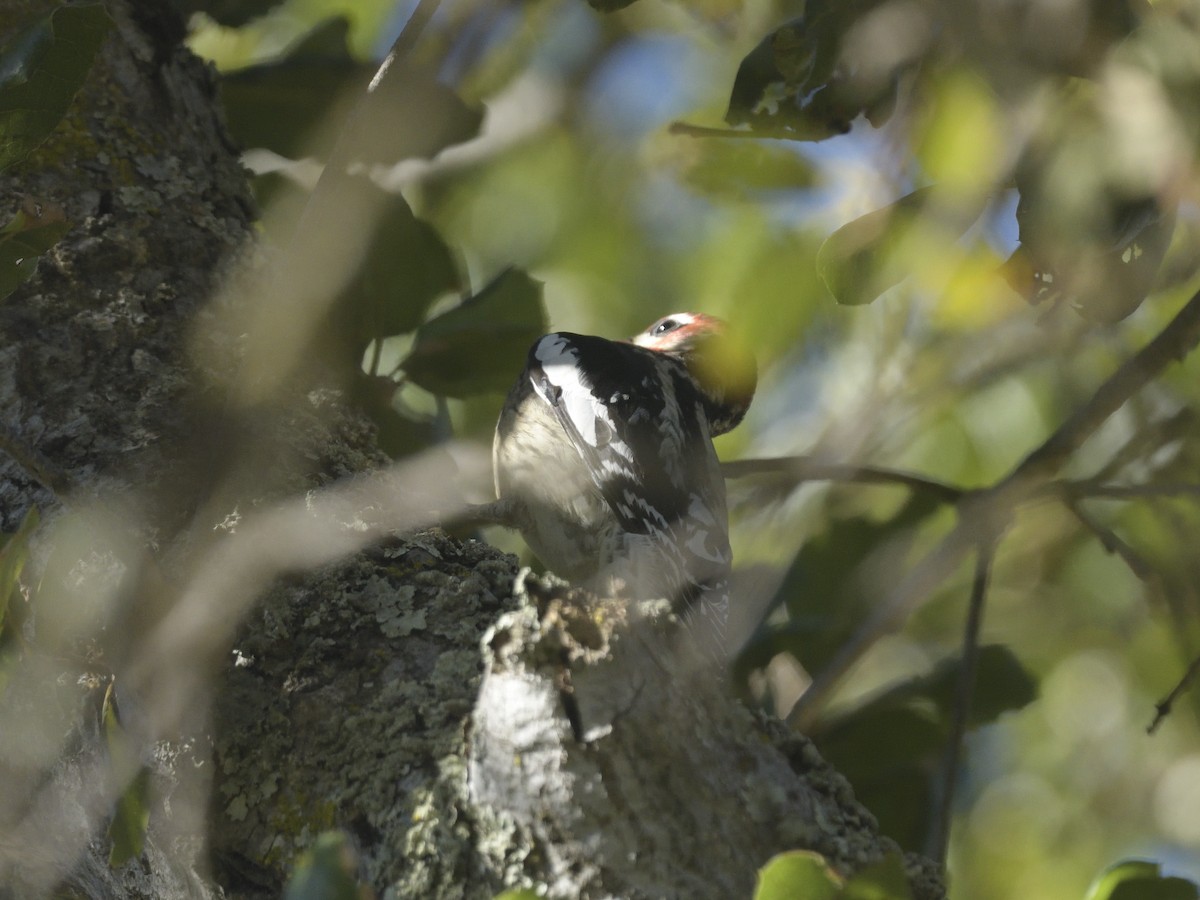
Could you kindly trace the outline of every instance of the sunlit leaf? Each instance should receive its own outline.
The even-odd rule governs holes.
[[[36,269],[39,257],[56,244],[71,227],[70,223],[55,215],[34,216],[20,210],[0,231],[0,301],[5,298],[32,276]]]
[[[452,397],[461,397],[488,391],[507,391],[524,365],[530,346],[546,329],[546,318],[542,300],[542,285],[523,272],[511,269],[505,271],[484,288],[461,304],[427,322],[417,330],[415,345],[400,366],[409,380],[434,393]]]
[[[539,894],[535,891],[531,889],[514,889],[502,893],[496,896],[493,900],[542,900]]]
[[[202,12],[218,23],[227,27],[239,27],[267,13],[284,2],[284,0],[176,0],[182,11],[186,14]]]
[[[431,157],[445,147],[466,140],[477,134],[483,113],[466,106],[456,94],[423,69],[398,69],[362,104],[377,64],[358,62],[347,49],[348,21],[341,17],[320,24],[278,60],[228,73],[223,77],[221,90],[230,130],[244,147],[264,147],[293,160],[309,154],[325,159],[345,128],[353,129],[346,139],[350,148],[350,160],[360,163],[390,165],[405,159]],[[316,128],[323,123],[344,123],[341,128]]]
[[[840,900],[911,900],[912,896],[902,858],[896,854],[890,854],[880,861],[862,869],[848,880]]]
[[[800,897],[806,900],[834,900],[840,896],[842,881],[820,855],[810,851],[791,851],[774,856],[759,872],[753,900],[795,900]]]
[[[686,182],[694,188],[713,195],[739,197],[761,191],[795,190],[811,186],[815,180],[815,173],[810,163],[787,145],[748,139],[702,139],[688,140],[692,145],[690,158],[682,173]]]
[[[0,170],[6,169],[24,157],[45,140],[61,120],[89,73],[95,56],[105,38],[112,23],[101,1],[61,6],[20,33],[0,54]]]
[[[1126,860],[1112,866],[1099,876],[1088,889],[1084,900],[1196,900],[1200,895],[1200,887],[1188,879],[1162,876],[1160,863],[1146,860]]]
[[[349,837],[341,831],[330,831],[318,836],[313,846],[299,857],[284,893],[285,900],[361,900],[368,895],[359,882],[357,876],[358,860]]]

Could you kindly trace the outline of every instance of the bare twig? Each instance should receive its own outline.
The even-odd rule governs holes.
[[[959,522],[939,544],[902,577],[865,624],[843,646],[817,677],[786,718],[793,727],[806,728],[842,677],[882,635],[894,629],[950,575],[978,543],[999,541],[1015,509],[1026,500],[1045,493],[1049,481],[1106,419],[1174,361],[1184,358],[1200,341],[1200,292],[1193,296],[1159,334],[1108,378],[1089,400],[1068,417],[1056,431],[991,488],[966,495],[958,502]]]
[[[1094,535],[1108,553],[1116,554],[1141,581],[1147,582],[1156,577],[1156,571],[1136,550],[1121,538],[1110,528],[1100,523],[1077,502],[1070,499],[1064,503],[1078,521]]]
[[[977,549],[976,566],[964,631],[963,646],[951,731],[946,750],[939,808],[929,835],[929,853],[940,865],[945,866],[948,848],[955,790],[969,718],[972,698],[978,663],[979,642],[986,596],[994,554],[994,545],[982,542]]]
[[[753,475],[772,474],[782,475],[797,483],[809,481],[831,481],[849,483],[894,485],[934,494],[941,502],[954,503],[960,500],[966,491],[956,486],[912,472],[866,465],[825,463],[803,455],[798,456],[740,460],[721,463],[722,473],[727,478],[739,478]]]
[[[1166,697],[1155,705],[1155,717],[1147,728],[1147,734],[1153,734],[1161,723],[1170,713],[1174,703],[1180,697],[1200,671],[1200,657],[1196,657],[1179,681]]]

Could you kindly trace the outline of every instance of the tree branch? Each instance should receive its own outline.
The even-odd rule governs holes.
[[[893,630],[954,572],[969,552],[981,542],[998,542],[1018,505],[1045,489],[1048,481],[1116,410],[1157,376],[1172,362],[1184,358],[1200,341],[1200,292],[1192,297],[1160,333],[1101,384],[1093,396],[1062,423],[1059,428],[991,488],[965,495],[958,503],[959,522],[939,544],[903,576],[864,625],[843,646],[816,678],[788,715],[788,724],[804,730],[842,678],[881,635]]]
[[[896,485],[933,494],[942,502],[955,503],[966,493],[965,489],[912,472],[868,465],[825,463],[804,455],[731,461],[721,463],[722,474],[728,479],[765,474],[785,475],[796,483],[811,481],[830,481],[846,483]]]
[[[1192,662],[1182,677],[1166,697],[1155,705],[1155,717],[1147,728],[1147,734],[1153,734],[1170,712],[1176,700],[1180,697],[1200,671],[1200,657],[1196,657]]]
[[[979,655],[979,642],[986,596],[995,549],[994,545],[982,543],[978,547],[975,572],[964,631],[963,648],[951,732],[946,749],[939,809],[929,836],[928,849],[929,855],[942,866],[946,866],[955,790],[969,717]]]

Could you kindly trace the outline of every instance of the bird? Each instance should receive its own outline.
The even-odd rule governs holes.
[[[732,555],[729,543],[725,488],[712,438],[738,425],[753,399],[757,378],[753,356],[741,348],[723,320],[701,313],[679,313],[659,319],[629,342],[559,331],[536,340],[499,416],[493,448],[496,493],[505,520],[517,528],[538,558],[556,574],[595,593],[637,599],[667,598],[688,625],[705,630],[707,642],[724,646]]]

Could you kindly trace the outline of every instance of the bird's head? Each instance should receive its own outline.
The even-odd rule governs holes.
[[[715,436],[731,430],[742,420],[753,398],[757,383],[757,369],[755,359],[723,320],[703,313],[680,312],[661,318],[632,339],[636,345],[674,357],[683,363],[705,396],[708,403],[711,433]]]

